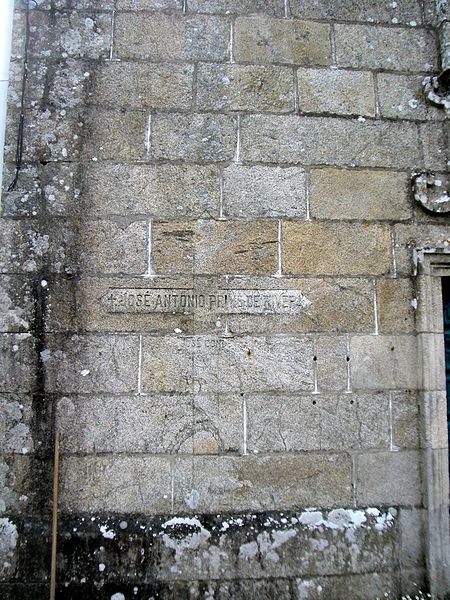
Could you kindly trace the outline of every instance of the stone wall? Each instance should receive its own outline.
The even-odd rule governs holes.
[[[5,189],[13,178],[25,47],[28,53],[22,168],[15,190],[3,193],[1,264],[2,517],[0,521],[1,595],[6,598],[38,598],[48,594],[53,440],[56,430],[62,433],[58,590],[59,598],[294,598],[299,600],[395,597],[435,587],[426,558],[428,469],[424,468],[421,419],[424,384],[416,311],[422,304],[414,260],[416,247],[448,245],[449,217],[429,214],[412,200],[412,175],[430,170],[445,181],[447,132],[444,110],[425,101],[421,80],[439,70],[439,46],[433,5],[414,0],[387,2],[263,0],[30,0],[28,37],[26,9],[17,1],[5,160]],[[444,422],[438,447],[447,446]]]

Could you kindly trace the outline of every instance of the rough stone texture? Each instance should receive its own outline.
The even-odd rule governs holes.
[[[297,69],[298,100],[299,110],[306,113],[333,113],[337,114],[375,116],[375,94],[373,78],[370,73],[353,71],[318,69],[304,69]]]
[[[329,26],[324,24],[295,20],[286,20],[257,16],[253,17],[240,17],[236,20],[234,53],[235,59],[239,62],[268,63],[281,63],[305,65],[330,65],[330,49]]]
[[[223,194],[224,214],[228,217],[254,218],[263,217],[304,217],[306,210],[306,183],[304,171],[298,168],[289,168],[231,165],[224,170],[224,181]]]
[[[389,220],[401,221],[411,218],[411,203],[409,197],[409,179],[406,174],[389,171],[320,169],[313,169],[310,175],[310,208],[312,217],[320,219]]]
[[[421,164],[416,126],[408,123],[389,123],[378,121],[362,122],[355,120],[313,117],[251,115],[242,119],[241,154],[243,160],[273,163],[277,162],[310,165],[363,166],[405,169]]]
[[[286,273],[300,275],[355,275],[370,274],[377,275],[389,272],[391,259],[390,254],[390,241],[388,229],[379,225],[339,224],[330,224],[315,222],[292,222],[283,223],[283,252],[282,261],[283,269]],[[354,252],[357,247],[359,252]]]
[[[435,36],[426,30],[420,30],[395,28],[376,28],[359,25],[339,25],[335,26],[336,58],[338,66],[362,69],[381,69],[418,72],[434,70],[437,60]]]
[[[115,31],[115,51],[119,59],[132,58],[137,58],[157,60],[226,60],[228,56],[229,25],[225,19],[213,16],[198,16],[178,18],[174,15],[157,14],[119,13],[116,20]]]
[[[285,10],[285,5],[284,0],[190,0],[189,5],[189,11],[216,14],[243,14],[262,13],[275,16],[284,16]]]
[[[413,333],[415,325],[415,310],[413,306],[415,295],[410,279],[379,279],[376,285],[378,308],[379,328],[381,333]]]
[[[422,86],[423,76],[411,76],[383,73],[378,73],[377,80],[378,96],[381,114],[383,117],[413,120],[441,120],[444,116],[443,112],[425,100]]]
[[[294,106],[293,79],[292,70],[286,67],[265,66],[221,65],[200,65],[197,76],[197,106],[202,110],[249,111],[292,112]]]

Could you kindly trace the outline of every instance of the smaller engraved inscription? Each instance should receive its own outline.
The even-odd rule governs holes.
[[[198,293],[191,289],[175,288],[171,289],[133,288],[111,288],[101,301],[109,313],[147,314],[158,313],[190,315],[197,311],[205,310],[221,314],[245,314],[256,315],[285,314],[292,315],[299,314],[312,303],[298,290],[254,290],[232,289]]]

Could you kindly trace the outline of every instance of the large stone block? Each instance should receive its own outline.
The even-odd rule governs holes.
[[[61,469],[61,508],[66,512],[91,512],[96,511],[126,513],[132,512],[152,514],[171,512],[171,483],[170,458],[161,456],[120,456],[96,455],[84,457],[65,457]]]
[[[303,65],[329,65],[331,53],[329,33],[329,25],[298,20],[290,20],[276,19],[263,16],[254,16],[252,17],[240,17],[236,20],[235,31],[234,58],[239,62],[260,63],[283,63]]]
[[[331,391],[335,392],[347,390],[348,386],[347,360],[348,356],[347,343],[347,338],[343,336],[329,335],[319,335],[314,338],[314,352],[318,391],[322,392]]]
[[[241,14],[263,13],[272,16],[284,16],[285,12],[285,5],[284,0],[190,0],[189,5],[189,11],[212,14]]]
[[[52,216],[80,216],[86,212],[88,203],[83,203],[82,198],[81,190],[83,182],[82,174],[85,169],[88,173],[88,165],[81,163],[69,162],[71,163],[55,162],[50,162],[43,166],[40,173],[40,183],[47,213]]]
[[[39,213],[42,205],[41,200],[41,185],[39,169],[37,165],[24,163],[21,168],[20,177],[16,184],[15,189],[10,192],[6,191],[15,178],[15,163],[8,162],[4,164],[2,186],[2,213],[3,217],[14,217],[31,218]],[[16,130],[9,132],[15,136]]]
[[[152,257],[155,272],[163,274],[184,273],[210,274],[225,273],[273,273],[276,269],[276,250],[277,238],[276,223],[269,221],[225,221],[202,220],[195,222],[163,222],[154,224]]]
[[[391,259],[390,238],[388,229],[380,225],[336,224],[313,222],[298,222],[290,221],[283,224],[282,261],[283,271],[289,274],[306,275],[357,275],[370,274],[375,275],[388,273],[391,265]]]
[[[335,29],[336,57],[338,66],[355,68],[380,69],[418,72],[435,70],[437,62],[436,40],[432,33],[423,29],[386,28],[360,25],[346,25],[336,24]]]
[[[448,143],[446,142],[448,129],[442,124],[426,122],[419,125],[420,137],[422,141],[423,151],[424,157],[423,162],[425,169],[436,171],[446,171],[448,166],[447,159],[447,154],[449,154]]]
[[[243,111],[263,112],[267,111],[284,113],[293,111],[294,106],[293,74],[291,69],[287,67],[248,65],[210,65],[206,64],[199,66],[197,77],[197,106],[202,110]]]
[[[378,98],[381,116],[390,118],[420,120],[442,120],[445,114],[437,107],[433,105],[425,99],[422,85],[423,79],[423,75],[413,76],[401,75],[386,73],[378,73],[377,78]]]
[[[89,273],[122,273],[139,275],[146,272],[148,260],[147,244],[148,226],[146,222],[140,221],[124,224],[104,220],[102,221],[92,221],[83,223],[80,228],[80,241],[82,250],[79,257],[81,271]]]
[[[404,220],[411,218],[410,187],[410,179],[408,175],[391,171],[355,170],[341,169],[313,169],[310,175],[310,212],[312,217],[319,219],[392,220]]]
[[[277,218],[288,217],[304,217],[306,213],[306,189],[305,174],[303,170],[298,168],[288,168],[253,166],[249,167],[232,164],[224,170],[223,203],[223,209],[226,217],[244,218],[273,217]]]
[[[171,219],[213,217],[219,217],[220,187],[219,171],[214,166],[164,164],[158,165],[103,164],[99,165],[89,165],[86,169],[83,194],[87,212],[93,215],[127,215],[134,214],[145,215],[154,219]]]
[[[0,451],[4,454],[14,453],[23,454],[32,452],[34,448],[33,433],[31,429],[33,417],[32,412],[32,401],[31,397],[26,395],[6,394],[0,395]]]
[[[221,17],[196,15],[192,16],[159,14],[119,13],[116,19],[114,48],[119,58],[139,58],[157,60],[196,60],[223,61],[228,59],[229,47],[230,25],[226,19]]]
[[[410,279],[379,279],[376,284],[378,311],[379,329],[381,333],[410,333],[415,331],[415,309],[413,308],[415,293],[412,283]]]
[[[385,393],[373,394],[325,394],[294,396],[251,395],[247,400],[248,448],[249,453],[270,452],[291,452],[323,450],[343,451],[353,449],[378,448],[388,449],[390,436],[389,409],[389,396]]]
[[[150,155],[157,159],[184,160],[190,162],[215,161],[225,161],[230,160],[234,157],[236,148],[236,125],[233,117],[223,115],[205,114],[173,115],[158,114],[152,121],[151,126]]]
[[[302,506],[317,505],[324,507],[351,504],[351,464],[350,457],[344,454],[330,454],[312,453],[302,455],[284,454],[261,457],[256,456],[226,457],[197,456],[192,459],[177,457],[174,467],[175,489],[175,510],[190,512],[211,512],[224,511],[288,509]]]
[[[362,454],[356,457],[356,487],[357,501],[359,505],[420,505],[421,499],[420,454],[415,451],[403,451],[399,452],[384,452],[369,454]]]
[[[375,94],[373,77],[371,73],[354,71],[299,68],[297,72],[298,90],[298,107],[301,112],[322,113],[332,113],[350,115],[358,115],[375,116]]]
[[[144,336],[142,355],[142,388],[145,393],[175,392],[206,392],[210,393],[272,391],[278,390],[281,382],[285,391],[313,391],[312,365],[312,341],[306,337],[299,338],[284,336],[269,338],[247,336],[232,338],[213,336],[167,336],[163,338]]]
[[[193,66],[188,64],[155,64],[122,61],[105,63],[98,67],[91,76],[93,80],[87,98],[87,102],[106,107],[125,107],[145,109],[188,109],[192,102]]]
[[[252,115],[241,118],[241,158],[246,161],[266,162],[273,163],[277,162],[309,165],[360,166],[380,167],[400,169],[416,168],[421,162],[417,129],[415,124],[374,121],[361,122],[356,119],[346,119],[315,117]]]
[[[370,336],[353,336],[350,340],[350,348],[352,375],[352,384],[355,389],[364,390],[403,389],[418,389],[421,385],[421,375],[418,363],[417,342],[416,336],[408,335],[389,336],[385,335],[374,335]]]
[[[419,401],[418,394],[410,391],[406,391],[394,392],[390,392],[392,416],[392,444],[394,448],[413,448],[418,449],[420,446],[420,428],[421,426]]]
[[[41,355],[45,370],[48,392],[73,393],[128,393],[137,391],[138,383],[138,371],[139,341],[137,336],[129,335],[70,335],[55,334],[47,336],[47,346]]]
[[[412,24],[411,22],[420,24],[422,20],[421,8],[419,3],[415,0],[400,0],[395,3],[374,3],[369,0],[360,0],[356,2],[352,0],[337,2],[333,0],[322,0],[319,3],[314,0],[290,0],[290,9],[293,16],[309,19],[320,19],[344,21],[379,22]]]
[[[0,276],[0,332],[8,332],[21,333],[29,331],[32,326],[35,315],[35,301],[32,288],[32,284],[21,277],[11,276]]]
[[[19,333],[15,334],[3,333],[0,337],[0,388],[1,392],[33,392],[36,384],[35,380],[36,374],[37,361],[35,353],[35,340],[30,333]]]

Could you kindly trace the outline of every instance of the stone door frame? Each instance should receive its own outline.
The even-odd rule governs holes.
[[[443,312],[441,278],[450,275],[450,246],[440,245],[438,246],[415,249],[415,260],[417,267],[417,294],[418,298],[417,325],[419,360],[422,371],[421,402],[421,418],[423,499],[426,512],[425,530],[426,534],[425,544],[426,564],[430,588],[433,597],[442,598],[450,593],[449,495],[449,476],[446,387],[445,374],[445,361],[443,327]]]

